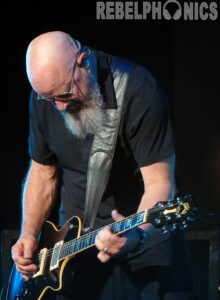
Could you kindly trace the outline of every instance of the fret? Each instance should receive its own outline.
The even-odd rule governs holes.
[[[188,202],[185,195],[185,197],[177,200],[177,203],[173,203],[169,202],[156,205],[152,208],[138,213],[136,213],[117,222],[113,222],[113,223],[106,226],[105,227],[110,229],[112,233],[118,235],[124,232],[142,224],[147,222],[150,223],[156,227],[169,225],[174,221],[177,223],[187,218],[190,214],[193,208],[189,206],[193,204]],[[65,262],[61,262],[61,260],[70,257],[95,245],[96,238],[99,233],[104,228],[99,228],[80,237],[77,237],[64,243],[65,238],[54,244],[53,248],[49,249],[45,248],[41,249],[34,259],[39,267],[38,272],[33,275],[33,278],[40,276],[43,276],[43,280],[46,279],[47,275],[51,271],[56,269],[60,266],[62,271],[61,263],[64,263],[63,266],[65,267]],[[80,234],[81,224],[81,220],[77,217],[78,221],[78,235]],[[41,278],[39,282],[41,286]],[[160,221],[158,226],[157,221]],[[191,196],[189,200],[192,201]],[[55,229],[57,228],[52,224]],[[178,217],[176,212],[178,211]],[[41,295],[43,296],[44,292]],[[61,270],[57,270],[58,272]]]
[[[123,231],[124,230],[123,221],[121,221],[123,220],[119,221],[119,229],[118,233]]]
[[[137,225],[137,223],[136,218],[132,217],[131,220],[131,227],[133,227]]]
[[[74,253],[75,251],[75,241],[72,241],[72,242],[70,246],[70,253]]]
[[[76,240],[75,252],[78,252],[80,249],[80,239]]]
[[[92,235],[91,244],[95,244],[96,234],[94,234]]]
[[[145,212],[142,212],[138,214],[138,216],[136,224],[138,224],[138,225],[143,223],[144,222],[144,218]]]
[[[126,220],[125,225],[125,229],[127,229],[131,228],[131,219],[127,219],[129,220]]]
[[[83,238],[84,237],[80,237],[79,242],[79,250],[83,249],[84,247],[85,249],[84,245],[85,241],[85,237]]]
[[[86,248],[91,245],[93,240],[92,237],[93,236],[87,236],[86,238],[85,236],[84,244],[84,248]]]

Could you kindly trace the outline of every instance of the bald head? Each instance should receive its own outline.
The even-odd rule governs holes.
[[[60,91],[64,91],[65,87],[70,81],[75,57],[81,46],[78,41],[72,39],[70,35],[60,31],[51,32],[45,33],[35,38],[29,45],[27,50],[26,59],[26,67],[28,78],[34,90],[38,93],[44,95],[50,95],[55,94]]]

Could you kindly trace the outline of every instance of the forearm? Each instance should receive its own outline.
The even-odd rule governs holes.
[[[175,156],[173,155],[167,159],[151,166],[141,169],[144,180],[144,184],[145,190],[141,200],[138,208],[138,212],[154,207],[158,202],[167,201],[168,199],[173,197],[175,191],[174,168]],[[149,230],[152,226],[148,223],[141,226],[144,229]]]
[[[171,195],[172,187],[171,183],[167,182],[168,183],[158,184],[160,183],[149,186],[149,187],[145,192],[142,197],[140,204],[138,208],[138,212],[142,211],[146,209],[149,209],[156,205],[157,202],[167,201]],[[139,226],[145,230],[149,230],[153,228],[152,227],[149,222],[141,226]]]
[[[57,169],[54,165],[45,167],[33,161],[30,169],[24,186],[23,196],[23,200],[22,235],[29,234],[33,235],[37,237],[44,221],[46,220],[54,204],[56,198],[57,184],[58,180]]]
[[[153,165],[141,168],[142,175],[144,180],[145,191],[143,195],[138,208],[138,212],[151,208],[159,201],[167,201],[171,195],[172,190],[174,187],[173,173],[173,169],[174,155],[166,160],[160,162]],[[96,239],[96,246],[100,251],[98,255],[99,260],[103,262],[108,261],[111,257],[113,255],[132,252],[134,256],[141,251],[143,251],[142,246],[145,245],[147,239],[153,235],[156,231],[152,225],[148,223],[139,226],[147,232],[147,236],[145,233],[141,234],[136,230],[131,230],[126,233],[121,237],[115,237],[108,228],[104,229],[98,236]],[[123,219],[123,216],[119,215],[116,211],[113,211],[112,217],[116,221]],[[107,249],[108,253],[104,253],[102,249]],[[139,236],[142,234],[143,238]]]
[[[172,190],[172,186],[171,183],[167,182],[168,183],[159,184],[155,184],[149,187],[144,193],[141,200],[140,204],[138,208],[138,211],[143,211],[144,209],[148,209],[153,207],[157,202],[167,201],[169,198]]]
[[[127,253],[131,253],[132,255],[136,255],[142,251],[142,242],[145,248],[146,239],[154,235],[155,231],[154,227],[149,223],[146,223],[140,226],[143,230],[147,232],[147,234],[145,237],[145,232],[142,240],[137,230],[131,230],[126,233],[121,237],[115,237],[107,227],[97,236],[96,241],[96,245],[99,250],[98,257],[101,262],[105,262],[109,260],[112,255]],[[166,201],[169,197],[172,189],[172,185],[169,179],[164,181],[156,182],[148,185],[142,198],[140,204],[138,208],[138,212],[151,208],[159,201]],[[112,216],[115,221],[119,221],[124,218],[116,212],[118,211],[113,211]],[[109,253],[104,253],[102,249],[107,249]]]

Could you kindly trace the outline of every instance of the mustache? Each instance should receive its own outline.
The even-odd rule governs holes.
[[[67,106],[66,111],[67,113],[74,114],[79,113],[83,108],[87,107],[86,103],[85,102],[87,101],[83,100],[84,101],[77,99],[74,100]]]

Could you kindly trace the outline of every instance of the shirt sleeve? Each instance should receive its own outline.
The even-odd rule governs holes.
[[[39,163],[46,165],[53,164],[57,162],[56,155],[49,149],[47,141],[47,126],[48,128],[46,112],[47,107],[45,103],[36,100],[36,94],[33,90],[31,93],[29,105],[29,154],[30,158]]]
[[[127,106],[124,111],[125,129],[124,127],[127,142],[134,157],[139,167],[147,166],[162,160],[174,154],[174,145],[170,111],[167,98],[164,92],[157,82],[148,71],[141,67],[136,67],[132,72],[129,80],[125,97],[127,98]]]

